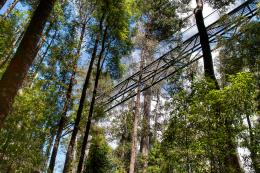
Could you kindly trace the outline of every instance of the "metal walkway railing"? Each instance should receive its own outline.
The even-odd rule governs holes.
[[[141,86],[141,91],[145,90],[174,74],[181,70],[200,59],[202,57],[200,41],[199,34],[196,32],[194,35],[188,38],[180,45],[176,46],[166,53],[145,67],[144,68],[142,73],[142,77],[140,82]],[[217,45],[216,43],[219,36],[223,36],[229,38],[237,32],[239,27],[239,23],[233,21],[237,17],[243,17],[246,19],[252,19],[256,15],[257,7],[258,0],[248,0],[225,15],[227,17],[220,18],[208,26],[207,25],[207,30],[211,46],[211,50],[215,50]],[[106,111],[110,110],[115,107],[128,100],[136,95],[136,89],[138,85],[138,81],[140,73],[141,72],[137,72],[118,84],[110,91],[106,93],[100,95],[96,98],[97,103],[101,104],[106,107]]]

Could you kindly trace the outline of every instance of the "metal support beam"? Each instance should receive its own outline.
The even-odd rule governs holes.
[[[200,34],[196,33],[187,39],[180,45],[176,46],[168,52],[157,59],[145,67],[144,67],[141,80],[141,92],[149,88],[167,78],[171,76],[200,59],[202,57],[200,41],[199,35]],[[217,48],[217,40],[219,36],[230,38],[234,33],[236,33],[239,27],[239,23],[229,19],[233,19],[239,17],[243,17],[246,19],[252,19],[256,14],[258,0],[248,0],[239,6],[228,13],[224,19],[219,19],[215,22],[208,26],[207,25],[207,30],[212,51]],[[140,72],[136,72],[136,73],[121,82],[113,88],[110,92],[101,94],[97,98],[97,102],[105,107],[106,111],[110,110],[128,100],[136,95],[136,90],[138,83],[135,79],[138,79]]]

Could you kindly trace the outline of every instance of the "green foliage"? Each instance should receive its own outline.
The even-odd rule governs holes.
[[[260,42],[260,33],[258,28],[260,27],[260,23],[258,22],[252,22],[248,23],[245,23],[241,28],[240,30],[242,34],[238,34],[227,40],[223,39],[220,43],[220,45],[224,45],[221,49],[220,53],[220,57],[222,64],[223,64],[221,69],[224,74],[235,74],[245,69],[249,70],[252,72],[254,72],[258,70],[257,68],[260,63],[260,46],[259,48]]]
[[[146,0],[144,1],[138,1],[138,5],[142,14],[142,19],[145,24],[145,28],[147,31],[147,36],[151,38],[153,38],[159,41],[161,41],[173,36],[174,33],[179,30],[182,25],[182,23],[177,14],[177,11],[178,5],[176,1],[164,0],[159,1],[153,0]]]
[[[11,55],[13,46],[14,43],[16,38],[15,39],[16,25],[18,21],[18,17],[12,16],[11,18],[5,19],[4,19],[0,17],[0,64],[9,56],[7,55]]]
[[[42,83],[39,83],[32,88],[26,88],[20,91],[20,95],[16,98],[13,110],[12,111],[5,124],[5,128],[0,132],[0,153],[1,157],[0,168],[1,170],[5,170],[6,168],[10,167],[19,172],[30,172],[34,169],[42,169],[44,165],[45,157],[43,150],[45,144],[45,140],[49,137],[50,130],[49,132],[48,119],[45,118],[50,116],[49,113],[54,111],[52,107],[49,106],[50,102],[47,102],[49,93],[50,91],[42,91],[40,88]]]
[[[209,163],[214,166],[215,171],[223,171],[226,169],[224,165],[226,156],[233,153],[229,147],[229,141],[233,145],[237,145],[236,142],[237,135],[241,133],[244,129],[243,120],[245,118],[245,114],[254,110],[255,84],[252,74],[248,73],[239,73],[235,76],[229,76],[229,85],[221,90],[216,90],[212,89],[213,84],[203,81],[195,82],[193,88],[193,94],[191,95],[187,92],[185,90],[174,96],[172,105],[173,107],[171,120],[167,130],[164,135],[163,142],[163,153],[164,159],[167,164],[166,169],[173,169],[178,172],[185,172],[191,169],[196,172],[207,172],[211,169]]]
[[[160,143],[158,142],[160,141],[156,141],[151,149],[149,153],[149,157],[148,164],[149,165],[147,171],[150,173],[161,173],[165,163],[163,159],[163,155],[162,155],[163,153],[161,152],[163,145],[162,147]]]
[[[108,145],[105,138],[103,129],[102,129],[98,127],[94,127],[96,128],[92,128],[92,138],[90,144],[89,152],[86,164],[86,167],[85,172],[88,173],[107,173],[111,172],[112,165],[111,156],[111,149]]]

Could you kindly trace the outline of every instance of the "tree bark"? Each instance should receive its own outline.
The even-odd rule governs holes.
[[[0,0],[0,11],[5,4],[7,0]]]
[[[205,77],[211,79],[216,84],[216,88],[219,89],[219,86],[217,81],[215,77],[214,71],[213,64],[212,56],[210,46],[209,39],[206,28],[204,23],[203,12],[203,1],[201,0],[196,0],[197,6],[194,11],[196,22],[197,27],[199,32],[200,40],[200,42],[202,49],[203,56],[204,68]]]
[[[149,136],[150,132],[150,126],[151,108],[151,94],[152,96],[151,87],[144,92],[144,109],[143,126],[142,136],[143,140],[143,144],[141,152],[143,161],[142,170],[143,173],[147,173],[148,163],[149,146],[150,146],[149,142],[150,142]]]
[[[19,46],[14,56],[2,77],[0,81],[0,129],[3,125],[4,121],[8,114],[10,110],[13,103],[14,99],[26,76],[30,67],[35,59],[35,52],[43,30],[47,20],[54,6],[55,0],[41,0],[33,15],[29,25]]]
[[[58,149],[62,134],[62,132],[64,128],[66,120],[67,113],[71,102],[72,89],[75,81],[75,77],[77,68],[77,61],[80,56],[81,49],[85,33],[86,29],[86,23],[84,23],[81,29],[81,31],[80,40],[77,48],[77,52],[75,60],[73,67],[73,71],[71,76],[69,85],[66,96],[66,100],[64,104],[63,113],[61,116],[58,127],[58,130],[56,136],[55,142],[52,153],[50,161],[49,168],[48,172],[51,173],[53,172],[55,165],[56,158]]]
[[[129,173],[134,173],[135,169],[136,155],[137,140],[137,132],[138,124],[140,113],[140,103],[141,85],[142,74],[144,63],[144,52],[142,49],[142,52],[140,64],[140,73],[138,81],[137,93],[136,98],[135,107],[134,118],[132,134],[132,139],[131,152],[130,165],[129,169]]]
[[[88,118],[85,130],[85,132],[82,145],[80,157],[77,170],[77,173],[81,173],[82,172],[83,164],[84,161],[86,148],[88,140],[89,133],[91,125],[91,122],[93,114],[95,104],[95,100],[98,86],[99,78],[101,73],[103,62],[101,65],[101,59],[102,61],[103,54],[105,50],[105,43],[107,35],[107,26],[106,28],[103,35],[102,42],[102,47],[98,58],[97,69],[96,75],[95,78],[95,82],[92,97],[91,103],[90,105]]]
[[[154,139],[153,140],[152,139],[153,143],[157,141],[158,140],[157,138],[157,134],[159,123],[158,121],[160,112],[159,109],[160,111],[160,89],[156,91],[156,103],[155,110],[154,125],[154,130],[153,134],[154,138],[153,136]]]
[[[100,34],[98,34],[96,39],[95,42],[93,51],[88,70],[83,87],[80,100],[79,106],[76,117],[72,134],[68,148],[66,155],[66,159],[65,161],[63,173],[65,173],[69,172],[70,166],[72,159],[72,155],[74,147],[77,134],[79,129],[79,125],[82,115],[82,113],[86,96],[86,92],[89,84],[89,80],[91,75],[94,62],[96,55],[97,50],[100,37]],[[101,19],[99,28],[102,30],[104,15],[103,15],[102,19]]]

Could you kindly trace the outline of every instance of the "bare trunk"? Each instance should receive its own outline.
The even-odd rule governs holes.
[[[58,130],[56,136],[55,143],[53,149],[48,172],[52,173],[54,169],[55,165],[56,158],[59,145],[61,138],[62,132],[65,125],[67,113],[71,102],[72,89],[75,81],[75,77],[77,68],[77,61],[80,56],[81,49],[86,29],[86,23],[84,23],[81,30],[80,40],[78,45],[76,58],[74,63],[73,70],[70,80],[69,86],[67,91],[65,105],[64,103],[63,113],[61,116],[59,123]]]
[[[80,157],[77,170],[77,173],[81,173],[82,172],[83,164],[85,156],[85,153],[87,145],[89,133],[91,125],[91,122],[93,114],[95,104],[95,100],[98,86],[99,79],[102,68],[103,62],[101,65],[101,59],[102,61],[103,54],[105,50],[105,43],[107,35],[107,28],[106,28],[103,35],[102,42],[102,47],[98,58],[97,69],[95,80],[94,88],[93,91],[92,98],[89,110],[88,118],[86,126],[85,131],[84,137],[82,145]]]
[[[41,0],[33,15],[29,25],[19,46],[14,56],[6,70],[0,82],[0,128],[3,126],[5,118],[6,118],[10,110],[13,103],[15,97],[19,89],[22,85],[23,81],[27,75],[29,69],[33,62],[35,58],[35,52],[43,30],[46,22],[53,8],[54,4],[56,0]]]
[[[0,11],[5,4],[7,0],[0,0]]]
[[[206,28],[204,22],[203,13],[203,1],[201,0],[196,0],[197,4],[197,6],[195,10],[194,10],[196,21],[197,26],[199,33],[200,39],[200,43],[202,48],[203,56],[204,67],[204,71],[206,78],[210,78],[216,84],[216,88],[220,89],[219,88],[217,81],[215,77],[214,71],[213,64],[212,56],[210,46],[209,39]]]
[[[3,15],[4,17],[4,18],[8,16],[14,8],[19,1],[20,0],[14,0],[12,3]]]
[[[144,92],[144,109],[143,126],[142,136],[143,140],[141,153],[142,153],[143,164],[142,167],[143,171],[141,172],[145,173],[147,172],[148,164],[148,158],[150,142],[149,136],[150,132],[150,126],[151,108],[151,94],[152,96],[151,87]]]
[[[129,173],[134,173],[135,169],[136,156],[137,140],[137,132],[138,124],[140,113],[140,103],[141,85],[140,81],[141,83],[142,74],[144,63],[144,52],[142,49],[142,52],[140,64],[140,73],[138,83],[136,99],[135,106],[134,119],[133,126],[132,137],[131,154],[130,162]]]
[[[160,91],[159,89],[156,93],[156,105],[155,110],[154,125],[154,130],[153,135],[154,137],[153,142],[156,142],[157,140],[157,134],[159,123],[158,121],[160,112],[159,110],[160,108]]]
[[[65,173],[69,172],[70,166],[72,159],[72,155],[74,147],[77,134],[79,129],[79,125],[81,118],[85,100],[86,96],[86,92],[89,84],[89,80],[91,75],[94,62],[95,59],[98,46],[100,34],[98,34],[96,39],[95,42],[94,48],[92,53],[92,57],[90,62],[88,70],[83,87],[81,96],[79,106],[76,117],[72,134],[68,148],[66,155],[66,158],[63,173]],[[100,22],[100,31],[102,28],[103,24],[104,16],[103,16]]]

